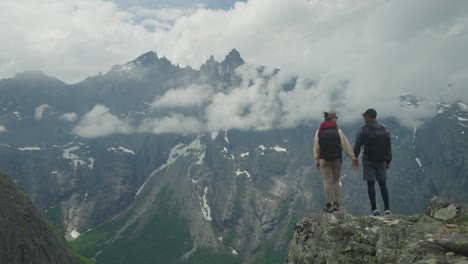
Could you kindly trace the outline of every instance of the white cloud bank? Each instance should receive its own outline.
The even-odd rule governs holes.
[[[234,8],[225,11],[203,9],[185,11],[135,8],[120,10],[111,2],[97,0],[61,1],[6,0],[0,2],[0,22],[3,26],[2,35],[6,41],[0,42],[0,76],[5,77],[26,69],[40,69],[63,80],[74,82],[101,71],[106,71],[113,65],[128,61],[151,49],[177,63],[198,68],[211,54],[219,61],[234,47],[248,63],[271,66],[299,74],[295,90],[283,93],[270,81],[269,87],[259,85],[250,90],[241,85],[227,94],[209,92],[185,103],[185,107],[203,102],[208,103],[202,123],[204,127],[213,128],[231,127],[264,129],[295,124],[319,117],[322,110],[333,109],[339,112],[341,120],[355,120],[364,109],[371,107],[377,108],[380,117],[392,115],[402,119],[404,124],[417,123],[435,113],[436,102],[442,99],[458,99],[468,101],[468,62],[464,55],[468,53],[468,1],[418,0],[411,1],[399,0],[326,1],[318,0],[250,0],[245,3],[236,3]],[[191,87],[176,89],[155,100],[152,107],[174,107],[174,98],[198,89]],[[418,108],[402,110],[397,97],[408,93],[420,96],[425,100]],[[198,130],[199,125],[187,116],[175,114],[161,119],[172,124],[188,118]],[[147,121],[144,129],[159,131],[153,122]],[[289,77],[282,73],[275,80],[280,83]],[[310,89],[310,80],[316,80],[315,85]],[[251,74],[246,69],[238,74]]]
[[[93,138],[106,136],[111,134],[118,133],[127,134],[133,132],[132,127],[125,121],[118,118],[114,115],[110,113],[110,109],[108,107],[101,105],[96,105],[93,109],[82,117],[77,126],[73,128],[72,133],[80,136],[86,138]]]
[[[212,94],[214,89],[209,86],[193,84],[186,88],[170,89],[165,94],[160,97],[155,98],[155,100],[151,103],[151,107],[155,109],[160,108],[183,108],[198,107],[204,104],[209,98]]]

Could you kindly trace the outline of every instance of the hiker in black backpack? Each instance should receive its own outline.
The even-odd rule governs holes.
[[[324,190],[326,201],[326,206],[325,210],[328,212],[338,211],[339,207],[340,190],[341,184],[340,179],[342,160],[342,150],[352,159],[352,169],[354,170],[359,167],[359,163],[355,156],[352,148],[342,130],[338,128],[336,123],[338,118],[335,112],[324,112],[324,116],[325,120],[315,134],[314,145],[314,157],[316,161],[316,168],[322,171]],[[334,201],[332,205],[330,185],[330,176],[333,175]]]
[[[364,149],[362,157],[363,173],[363,179],[367,181],[368,193],[371,205],[371,216],[381,215],[376,204],[375,181],[378,181],[380,187],[382,198],[384,202],[385,214],[391,214],[389,203],[389,196],[386,184],[387,176],[387,170],[389,169],[392,158],[391,143],[390,135],[385,127],[376,121],[377,113],[374,109],[368,109],[362,114],[365,124],[357,134],[354,145],[354,153],[357,158],[359,155],[363,145]]]

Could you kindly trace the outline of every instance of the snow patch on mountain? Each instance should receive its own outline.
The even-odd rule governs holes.
[[[117,147],[119,148],[111,147],[106,150],[110,151],[117,152],[119,151],[130,154],[135,155],[135,152],[132,150],[125,148],[121,146]]]
[[[19,119],[17,120],[21,120],[22,119],[21,114],[17,111],[13,112],[13,114]]]
[[[242,158],[246,156],[249,156],[251,154],[248,152],[244,152],[246,153],[241,153],[240,156]]]
[[[86,162],[80,159],[77,155],[72,153],[72,152],[80,149],[80,146],[75,146],[65,149],[63,149],[63,154],[62,156],[64,159],[71,160],[75,169],[77,168],[78,164],[82,165],[86,164]]]
[[[422,168],[422,164],[419,158],[415,158],[415,159],[419,166],[420,167]]]
[[[212,140],[215,140],[219,133],[217,132],[212,132],[211,135]]]
[[[6,132],[7,130],[4,125],[0,125],[0,134],[2,132]]]
[[[19,147],[18,150],[23,151],[39,151],[43,149],[39,147],[38,147]]]
[[[198,155],[198,159],[196,163],[194,164],[199,165],[203,164],[203,161],[205,157],[206,153],[204,150],[202,153]]]
[[[225,133],[224,138],[227,143],[230,144],[229,140],[227,136],[228,131],[226,129]]]
[[[256,148],[255,149],[255,150],[259,149],[263,151],[268,150],[266,149],[271,149],[276,151],[277,152],[287,152],[287,149],[283,148],[278,145],[277,145],[274,147],[270,147],[268,148],[263,145],[261,145]],[[265,154],[262,151],[261,155]]]
[[[468,105],[467,105],[464,103],[459,102],[458,104],[457,102],[458,107],[463,111],[464,111],[468,112]]]
[[[267,149],[264,145],[261,145],[256,148],[257,149],[261,149],[263,151]]]
[[[448,110],[452,107],[450,104],[444,102],[440,102],[439,104],[438,102],[438,108],[439,108],[437,112],[438,113],[440,114]]]
[[[95,167],[94,166],[95,159],[91,157],[92,158],[88,158],[88,159],[90,163],[88,166],[88,168],[92,169],[91,170]]]
[[[282,148],[277,145],[278,146],[273,147],[272,149],[273,149],[278,152],[287,152],[287,149],[283,148]]]
[[[70,233],[70,236],[74,239],[78,238],[81,234],[75,229]]]
[[[461,117],[457,116],[456,119],[457,117],[458,121],[468,121],[468,119],[466,118]]]
[[[250,179],[250,175],[249,172],[245,171],[247,170],[242,171],[241,172],[238,168],[236,172],[235,171],[236,175],[237,176],[241,176],[239,175],[245,174],[247,177],[248,178]]]
[[[207,202],[206,193],[207,195],[208,187],[205,187],[204,194],[202,198],[202,202],[201,206],[202,212],[203,217],[208,221],[212,221],[211,214],[211,210]]]

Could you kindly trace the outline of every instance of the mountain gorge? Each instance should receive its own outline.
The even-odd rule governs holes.
[[[309,212],[320,210],[324,204],[321,174],[315,169],[312,152],[313,137],[319,123],[311,120],[287,126],[286,115],[269,106],[262,117],[252,115],[256,110],[255,100],[241,109],[235,109],[232,119],[221,114],[219,109],[232,110],[227,94],[240,93],[242,100],[250,101],[249,89],[258,89],[265,94],[274,94],[274,88],[285,94],[303,87],[313,87],[313,80],[304,84],[294,76],[285,78],[279,70],[245,63],[237,51],[233,49],[221,63],[211,58],[198,70],[174,65],[168,60],[149,52],[126,64],[114,66],[108,73],[90,77],[79,83],[70,85],[37,71],[20,73],[13,78],[0,80],[0,167],[14,178],[36,205],[72,243],[77,251],[99,263],[207,263],[207,259],[221,263],[282,263],[287,254],[294,224]],[[407,128],[392,118],[381,120],[391,132],[394,156],[388,182],[393,212],[408,214],[422,211],[427,200],[436,195],[464,202],[468,201],[466,190],[468,186],[468,106],[463,102],[439,102],[437,115],[416,128]],[[350,170],[349,158],[344,157],[342,208],[347,212],[363,216],[368,210],[368,200],[361,174]],[[398,97],[403,107],[417,108],[419,103],[414,95]],[[361,123],[341,126],[352,143]],[[181,90],[189,93],[191,101],[181,96]],[[239,123],[238,127],[226,127],[225,122]],[[212,96],[211,106],[204,98],[205,93]],[[219,107],[212,106],[218,99]],[[175,106],[174,101],[184,106]]]

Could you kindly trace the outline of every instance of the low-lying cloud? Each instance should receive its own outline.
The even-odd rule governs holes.
[[[36,120],[38,120],[42,119],[44,111],[49,108],[49,105],[47,104],[43,104],[39,106],[35,109],[35,114],[34,116]]]
[[[60,116],[59,118],[66,121],[71,122],[75,121],[77,119],[78,115],[74,112],[68,112],[70,113],[66,113]]]
[[[124,120],[122,120],[110,113],[110,109],[108,107],[101,105],[96,105],[92,110],[84,115],[79,122],[76,127],[73,128],[72,133],[80,136],[86,138],[94,138],[101,137],[117,133],[120,134],[125,134],[132,133],[134,129],[133,129],[129,123]]]
[[[205,103],[210,97],[213,92],[213,88],[207,85],[194,84],[185,88],[171,89],[164,93],[166,94],[156,98],[151,104],[151,107],[155,109],[162,108],[185,108],[198,107]]]

